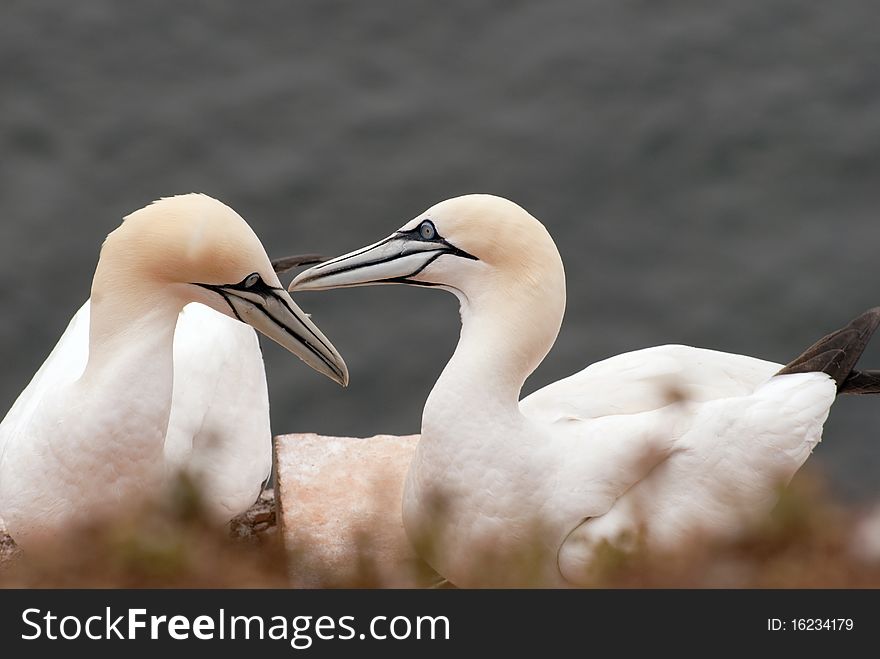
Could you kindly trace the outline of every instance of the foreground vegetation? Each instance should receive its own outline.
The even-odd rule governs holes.
[[[297,547],[286,552],[281,545],[271,497],[224,529],[208,521],[196,492],[184,483],[170,500],[111,523],[80,528],[27,555],[10,549],[9,541],[0,539],[0,575],[0,587],[288,587],[290,574],[297,570]],[[659,553],[640,548],[625,554],[606,546],[593,567],[592,582],[596,587],[622,588],[880,588],[880,528],[875,529],[872,542],[865,532],[865,512],[835,504],[816,481],[800,476],[782,498],[771,518],[735,542],[715,543],[695,540],[675,553]],[[381,587],[375,568],[367,562],[361,562],[344,583],[330,573],[316,580],[328,586]]]

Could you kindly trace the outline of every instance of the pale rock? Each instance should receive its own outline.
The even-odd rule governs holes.
[[[406,537],[401,516],[401,501],[405,476],[419,437],[380,435],[369,438],[326,437],[315,434],[290,434],[275,438],[276,488],[279,525],[290,558],[289,567],[292,585],[298,587],[356,587],[360,586],[419,587],[437,585],[443,580],[419,558]]]

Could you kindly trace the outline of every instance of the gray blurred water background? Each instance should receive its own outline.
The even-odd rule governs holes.
[[[7,409],[44,359],[87,294],[100,243],[125,214],[160,196],[199,190],[227,202],[251,223],[272,256],[312,250],[334,255],[379,239],[440,199],[470,192],[488,192],[513,198],[545,223],[558,244],[567,268],[569,298],[566,319],[555,349],[526,385],[525,394],[609,355],[656,344],[685,343],[785,362],[822,335],[880,301],[880,33],[875,2],[750,0],[728,3],[635,1],[237,2],[5,0],[0,8],[0,310],[0,408]],[[400,286],[301,294],[297,299],[337,345],[349,364],[353,384],[344,391],[264,340],[275,432],[310,431],[340,435],[418,432],[422,404],[455,345],[458,329],[457,303],[451,295]],[[880,398],[847,399],[836,403],[813,462],[825,471],[838,495],[856,500],[880,499]],[[880,368],[880,345],[866,354],[864,365]]]

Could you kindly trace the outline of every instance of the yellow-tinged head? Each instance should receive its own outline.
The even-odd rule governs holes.
[[[145,294],[177,297],[181,303],[200,302],[253,327],[295,354],[317,371],[344,385],[349,381],[345,362],[329,341],[284,290],[260,241],[245,220],[225,204],[204,194],[187,194],[161,199],[127,216],[121,226],[110,234],[103,245],[92,288],[92,302],[99,305],[108,296],[123,300]]]
[[[460,297],[464,324],[475,318],[485,335],[483,344],[499,351],[496,339],[503,340],[505,352],[526,372],[531,372],[551,347],[559,330],[565,306],[565,275],[560,255],[545,227],[524,209],[509,200],[487,194],[473,194],[446,200],[424,211],[383,240],[313,267],[300,274],[291,284],[290,290],[316,290],[367,285],[399,283],[450,290]]]
[[[162,198],[126,216],[122,224],[108,236],[103,252],[112,250],[114,256],[125,261],[128,269],[142,277],[147,277],[161,283],[190,283],[223,284],[240,281],[255,272],[268,284],[278,287],[280,283],[260,241],[246,221],[230,207],[207,195],[194,193]]]

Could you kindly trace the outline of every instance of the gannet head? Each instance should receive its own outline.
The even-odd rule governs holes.
[[[400,283],[449,289],[470,302],[504,294],[561,296],[563,307],[565,284],[561,259],[553,241],[542,224],[520,206],[504,198],[483,194],[473,194],[446,200],[430,208],[381,241],[310,268],[294,279],[288,290],[314,290],[367,285]]]
[[[283,288],[261,243],[246,221],[230,208],[217,200],[202,194],[188,194],[161,199],[127,216],[121,226],[110,234],[104,244],[92,288],[93,300],[99,302],[107,292],[115,289],[130,294],[149,283],[157,294],[177,296],[182,304],[200,302],[226,315],[248,324],[289,350],[314,369],[344,386],[348,383],[347,367],[336,349]]]

